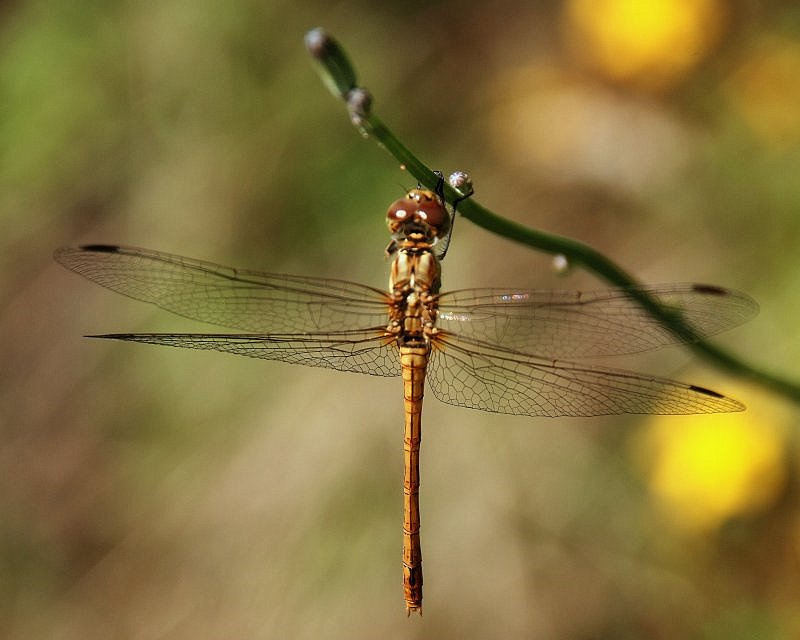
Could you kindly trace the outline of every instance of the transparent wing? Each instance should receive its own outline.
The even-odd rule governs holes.
[[[91,245],[82,247],[67,247],[57,250],[54,256],[58,262],[98,284],[135,299],[151,303],[180,316],[250,332],[281,333],[335,331],[344,327],[371,327],[386,324],[388,315],[388,297],[386,293],[364,285],[340,280],[267,273],[230,268],[203,261],[143,249],[106,245]]]
[[[439,327],[468,339],[500,345],[506,349],[549,358],[573,358],[627,354],[646,351],[681,341],[637,304],[623,289],[588,292],[550,291],[499,289],[472,289],[444,293],[440,297]],[[695,284],[664,284],[639,288],[682,316],[700,336],[712,335],[738,325],[753,317],[758,311],[757,303],[744,294],[719,287]]]
[[[206,350],[212,350],[250,357],[373,375],[382,376],[396,376],[400,374],[400,362],[396,339],[386,336],[381,328],[368,331],[349,331],[308,334],[170,334],[166,333],[120,334],[101,335],[92,337]]]
[[[535,357],[522,353],[497,349],[459,337],[440,334],[435,340],[427,375],[428,382],[435,396],[445,403],[492,412],[534,416],[589,416],[623,414],[692,414],[740,411],[745,408],[741,403],[704,388],[669,380],[639,375],[628,371],[585,366],[570,362]]]

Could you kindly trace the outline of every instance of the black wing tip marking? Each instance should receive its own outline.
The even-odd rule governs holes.
[[[53,254],[54,259],[59,262],[68,266],[71,257],[78,252],[107,253],[121,253],[123,249],[120,245],[90,244],[77,246],[66,246],[56,249]]]
[[[712,390],[702,387],[694,385],[690,385],[689,387],[692,391],[710,396],[711,397],[719,399],[725,399],[726,396]]]
[[[118,253],[121,251],[121,247],[118,245],[92,244],[88,244],[86,245],[81,245],[79,248],[84,251],[94,252],[101,253]]]
[[[692,290],[699,293],[705,294],[722,296],[731,294],[730,290],[720,286],[715,285],[701,284],[692,284]]]
[[[729,404],[725,407],[714,412],[718,413],[740,412],[746,410],[746,406],[740,402],[734,399],[709,389],[695,385],[689,385],[689,390],[712,398],[724,401]]]

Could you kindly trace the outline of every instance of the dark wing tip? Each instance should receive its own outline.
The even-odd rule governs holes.
[[[712,390],[702,387],[694,385],[690,385],[690,389],[693,391],[710,396],[715,398],[722,399],[726,397],[726,396]]]
[[[745,405],[734,399],[709,389],[695,385],[688,385],[689,390],[723,402],[725,406],[719,406],[715,408],[714,412],[735,412],[747,410],[746,409]]]
[[[64,246],[55,250],[52,257],[58,262],[70,269],[76,270],[75,265],[80,263],[81,259],[81,254],[92,253],[122,253],[123,247],[116,245],[91,244],[76,246]]]
[[[121,247],[117,245],[91,244],[86,245],[81,245],[79,249],[86,251],[105,253],[116,253],[120,251]]]
[[[718,296],[728,295],[731,293],[728,289],[716,285],[698,284],[693,284],[692,288],[695,292],[712,295],[720,295]]]

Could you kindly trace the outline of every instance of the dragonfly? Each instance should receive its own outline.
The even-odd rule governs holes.
[[[232,333],[117,333],[90,337],[217,351],[244,356],[378,376],[402,376],[404,392],[403,577],[406,613],[421,612],[423,579],[419,503],[419,459],[423,394],[426,383],[435,397],[448,404],[491,412],[529,416],[592,416],[622,414],[695,414],[742,411],[742,403],[704,387],[584,362],[588,359],[642,352],[683,341],[639,306],[632,297],[633,289],[612,289],[590,292],[487,288],[441,292],[441,252],[436,246],[448,244],[453,215],[437,192],[417,187],[390,205],[385,218],[393,239],[387,251],[393,257],[388,291],[344,280],[243,270],[145,249],[102,244],[60,248],[54,255],[58,263],[115,292],[152,304],[180,316],[236,330]],[[745,294],[713,285],[665,284],[637,288],[679,316],[699,336],[708,336],[741,324],[757,313],[757,304]]]

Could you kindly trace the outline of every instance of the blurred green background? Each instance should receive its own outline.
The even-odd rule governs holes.
[[[58,267],[50,256],[60,244],[103,242],[137,245],[248,268],[337,277],[386,286],[384,208],[415,182],[372,142],[360,138],[317,77],[302,44],[305,31],[322,25],[343,43],[375,98],[376,111],[431,167],[471,171],[481,203],[519,222],[589,242],[646,282],[701,281],[746,290],[762,304],[759,318],[718,340],[742,357],[777,373],[797,378],[800,207],[800,10],[795,2],[733,0],[574,0],[530,2],[367,2],[20,0],[0,7],[0,359],[0,628],[6,638],[703,638],[796,638],[800,633],[800,505],[798,489],[797,405],[711,368],[679,348],[614,364],[715,388],[748,404],[747,413],[714,417],[635,417],[570,420],[511,418],[450,407],[430,399],[425,408],[421,495],[425,576],[425,618],[406,620],[401,586],[402,406],[399,382],[221,355],[84,340],[91,333],[208,329],[105,291]],[[444,289],[496,285],[553,288],[602,287],[588,274],[554,275],[549,259],[461,221],[444,266]]]

